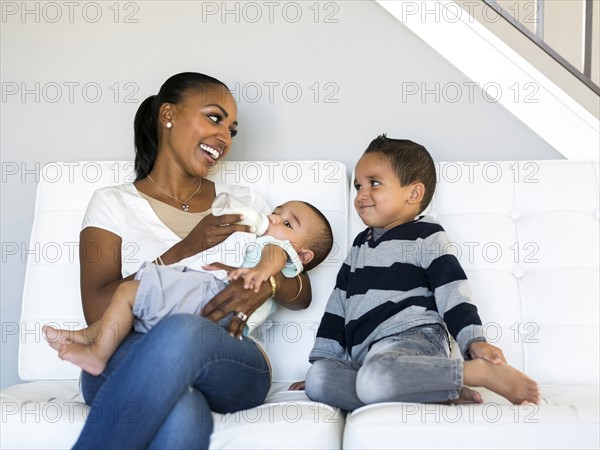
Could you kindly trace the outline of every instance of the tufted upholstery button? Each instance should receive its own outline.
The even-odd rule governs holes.
[[[518,267],[513,270],[513,274],[516,278],[520,279],[521,278],[525,275],[525,271],[521,268]]]
[[[519,211],[515,210],[512,210],[509,215],[511,219],[516,220],[520,217],[520,215]]]

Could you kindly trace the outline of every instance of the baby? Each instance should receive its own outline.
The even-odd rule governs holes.
[[[132,328],[139,332],[146,332],[162,318],[168,315],[180,313],[199,314],[205,305],[232,280],[243,278],[245,288],[257,292],[263,282],[269,280],[274,292],[275,286],[273,276],[280,271],[287,277],[294,277],[304,270],[309,270],[322,262],[331,250],[333,243],[331,226],[323,214],[309,203],[298,201],[289,201],[277,207],[269,217],[269,225],[264,235],[257,238],[252,233],[233,233],[221,246],[223,254],[236,250],[241,267],[231,270],[221,279],[217,276],[215,271],[204,271],[201,266],[208,261],[202,256],[206,254],[218,255],[219,251],[213,248],[169,266],[161,265],[159,257],[154,263],[147,262],[140,268],[133,281],[124,281],[116,290],[102,318],[86,328],[76,331],[59,329],[48,326],[43,327],[43,332],[50,345],[58,351],[60,358],[74,363],[90,374],[95,375],[101,374],[110,358]],[[243,312],[236,312],[237,318],[255,328],[266,319],[275,306],[270,298],[249,317]],[[231,319],[230,315],[219,323],[225,327]]]

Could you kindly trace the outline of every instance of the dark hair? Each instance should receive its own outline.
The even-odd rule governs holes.
[[[301,201],[317,215],[320,223],[311,233],[308,240],[305,244],[310,250],[314,252],[314,258],[309,263],[304,266],[304,272],[310,270],[318,265],[327,257],[331,250],[333,245],[333,234],[331,226],[324,214],[310,203]]]
[[[150,96],[142,102],[135,116],[134,123],[134,143],[136,153],[134,167],[136,174],[136,181],[146,177],[152,169],[156,159],[158,150],[158,116],[160,108],[163,103],[180,104],[187,93],[191,91],[201,92],[209,86],[222,86],[229,90],[224,83],[212,77],[200,73],[190,72],[184,72],[172,76],[164,82],[157,95]]]
[[[436,174],[434,162],[431,156],[425,147],[412,141],[388,138],[385,133],[373,140],[363,154],[374,153],[380,153],[390,164],[397,177],[402,187],[415,182],[422,182],[425,188],[425,193],[420,205],[420,214],[429,204],[435,191],[436,183]]]

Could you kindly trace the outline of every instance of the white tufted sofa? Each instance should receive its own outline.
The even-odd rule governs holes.
[[[307,357],[323,310],[349,243],[363,226],[354,211],[345,166],[336,162],[225,162],[211,177],[252,186],[273,205],[290,198],[303,198],[321,208],[334,225],[335,248],[325,263],[310,272],[314,298],[310,308],[302,312],[277,311],[267,341],[274,368],[274,385],[264,406],[230,415],[215,415],[215,428],[210,448],[599,448],[599,200],[598,163],[566,161],[520,162],[451,162],[438,164],[439,183],[430,213],[442,222],[468,275],[489,340],[502,348],[509,362],[542,384],[543,404],[518,407],[481,388],[486,404],[457,406],[390,403],[366,406],[345,417],[333,408],[309,401],[302,392],[286,391],[291,381],[303,379],[308,366]],[[41,336],[41,325],[52,322],[67,326],[84,326],[79,297],[77,252],[74,248],[85,207],[94,189],[129,179],[132,168],[131,162],[81,162],[49,165],[44,169],[38,191],[31,245],[39,245],[41,257],[28,259],[20,332],[19,373],[28,382],[2,390],[1,448],[69,448],[75,441],[88,411],[77,390],[78,368],[59,360]]]

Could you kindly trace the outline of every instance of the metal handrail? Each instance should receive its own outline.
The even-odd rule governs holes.
[[[504,9],[494,0],[483,0],[484,3],[498,13],[501,17],[512,25],[579,80],[583,83],[597,95],[600,95],[600,87],[591,80],[592,37],[593,0],[585,0],[585,25],[584,40],[583,44],[584,48],[584,68],[583,72],[574,66],[551,47],[544,40],[544,0],[536,0],[536,31],[534,34],[520,22],[509,12]]]

